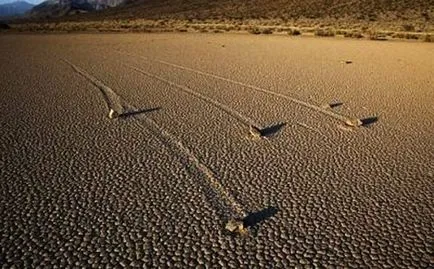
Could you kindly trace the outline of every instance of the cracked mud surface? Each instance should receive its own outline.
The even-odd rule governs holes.
[[[265,267],[356,267],[425,268],[434,267],[434,129],[433,90],[434,51],[431,44],[363,41],[235,35],[158,34],[92,35],[0,35],[0,151],[0,263],[4,268],[15,267],[185,267],[208,266],[240,268]],[[251,139],[248,126],[253,122],[262,128],[287,123],[275,136],[264,139]],[[227,220],[245,214],[248,232],[246,236],[232,235],[224,229]],[[342,125],[342,117],[368,119],[374,116],[379,118],[367,126],[352,128]],[[110,105],[123,112],[125,116],[113,120],[108,117]],[[95,79],[96,83],[77,73],[64,59]],[[333,102],[343,102],[338,108],[324,108]],[[342,65],[341,60],[352,60],[352,65]]]

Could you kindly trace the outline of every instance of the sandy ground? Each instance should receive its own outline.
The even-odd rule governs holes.
[[[434,77],[434,49],[433,44],[243,35],[172,34],[78,35],[0,35],[0,220],[0,263],[5,267],[109,267],[181,267],[210,266],[239,268],[268,267],[360,267],[421,268],[434,267]],[[249,124],[264,127],[287,123],[269,138],[253,139],[249,136]],[[244,217],[248,235],[229,234],[224,228],[227,219]],[[367,119],[366,125],[356,128],[345,127],[343,121],[353,118]],[[110,107],[123,115],[115,120],[108,117]],[[324,108],[330,102],[343,102],[340,107]]]

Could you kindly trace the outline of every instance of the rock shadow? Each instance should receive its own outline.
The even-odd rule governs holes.
[[[375,123],[379,120],[379,117],[375,116],[371,117],[360,119],[361,123],[362,123],[361,126],[366,127],[367,127]]]
[[[138,115],[149,113],[163,109],[160,107],[154,107],[156,108],[144,109],[133,111],[128,111],[123,113],[119,115],[119,118],[126,118]]]
[[[261,222],[262,222],[272,217],[277,214],[278,210],[277,208],[273,206],[269,206],[269,207],[259,211],[247,214],[249,215],[243,219],[243,224],[246,228],[249,227],[254,227]]]
[[[336,101],[338,102],[333,102],[329,104],[329,107],[333,109],[334,108],[335,108],[339,107],[343,105],[343,102]]]
[[[251,126],[251,127],[256,134],[256,136],[263,137],[272,137],[277,135],[287,124],[288,123],[279,123],[277,124],[265,127],[261,129],[254,126]]]

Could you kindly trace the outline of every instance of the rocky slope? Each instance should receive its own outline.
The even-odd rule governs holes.
[[[31,12],[31,16],[34,17],[46,18],[77,14],[100,10],[116,6],[122,3],[124,0],[50,0],[42,3],[33,8]]]
[[[409,29],[402,29],[406,31],[426,31],[430,32],[433,28],[432,18],[434,18],[434,0],[355,0],[351,1],[343,0],[306,0],[302,1],[292,0],[253,0],[249,1],[237,0],[223,0],[219,1],[203,0],[126,0],[122,5],[114,9],[107,9],[102,12],[70,17],[66,20],[84,21],[117,20],[127,20],[142,19],[216,23],[249,24],[307,26],[321,27],[330,25],[336,28],[351,29],[372,28],[399,31],[403,25],[410,25]]]
[[[223,0],[219,1],[203,0],[51,0],[33,8],[30,19],[20,21],[28,24],[18,26],[24,31],[44,30],[71,31],[79,31],[88,29],[127,31],[202,31],[206,32],[237,31],[246,31],[254,33],[271,33],[275,31],[291,31],[295,28],[305,32],[311,33],[318,29],[326,29],[320,35],[330,36],[335,35],[344,35],[357,37],[370,36],[374,39],[384,39],[384,35],[391,35],[402,32],[408,33],[408,36],[398,38],[417,39],[424,38],[420,33],[434,33],[434,0],[351,0],[306,0],[302,1],[290,0]],[[258,31],[255,27],[271,28]],[[42,26],[41,22],[48,23]]]
[[[302,1],[292,0],[253,0],[249,1],[237,0],[224,0],[220,1],[200,0],[126,0],[125,7],[117,11],[110,12],[110,15],[122,17],[129,16],[135,17],[158,18],[162,17],[200,19],[218,18],[233,19],[276,19],[289,20],[307,18],[314,19],[323,18],[332,18],[337,19],[341,18],[367,20],[395,19],[400,18],[404,19],[421,18],[428,20],[432,17],[434,10],[434,0],[398,0],[394,1],[390,0],[355,0],[351,1],[343,0],[306,0]]]

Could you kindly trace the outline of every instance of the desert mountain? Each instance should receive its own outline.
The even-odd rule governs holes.
[[[16,2],[8,3],[4,4],[0,4],[0,17],[5,17],[21,15],[25,13],[30,10],[34,6],[31,4],[23,1],[20,1]]]
[[[31,11],[31,16],[36,17],[58,17],[75,14],[84,13],[105,9],[105,8],[117,6],[123,2],[123,0],[48,0],[34,7]]]
[[[0,0],[0,5],[16,2],[21,2],[18,0]],[[36,5],[42,2],[41,0],[27,0],[24,2],[30,3],[28,4]]]
[[[434,0],[355,0],[351,1],[345,0],[232,0],[222,0],[218,1],[206,0],[126,0],[125,5],[118,10],[113,10],[106,12],[107,16],[122,18],[128,17],[133,18],[165,18],[188,19],[273,19],[291,20],[305,18],[310,19],[323,19],[328,18],[335,19],[344,18],[375,21],[376,20],[395,19],[412,20],[410,19],[420,18],[424,20],[429,20],[431,15],[434,15]]]
[[[356,30],[367,33],[373,30],[416,32],[434,32],[434,0],[287,0],[49,0],[32,9],[30,21],[55,22],[60,23],[75,22],[74,29],[84,29],[88,27],[95,29],[116,29],[140,31],[153,31],[158,28],[186,30],[186,26],[198,31],[221,31],[217,27],[222,27],[226,30],[237,29],[250,31],[253,26],[270,27],[297,27],[307,29],[327,28],[352,30]],[[77,25],[83,22],[88,22],[87,26],[83,24]],[[201,29],[206,26],[210,29]],[[60,29],[65,31],[68,27]]]

